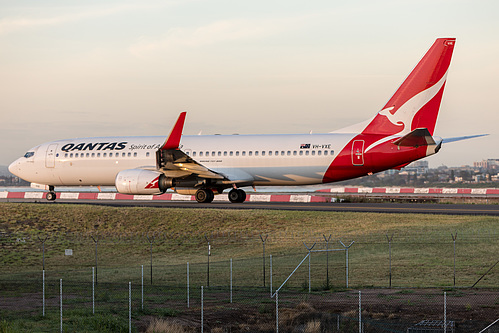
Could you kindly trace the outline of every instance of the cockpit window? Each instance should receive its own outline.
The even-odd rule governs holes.
[[[25,158],[29,158],[33,156],[34,156],[34,152],[27,152],[24,156]]]

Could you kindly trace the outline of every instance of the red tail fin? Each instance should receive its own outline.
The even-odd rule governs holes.
[[[427,128],[432,135],[434,130],[446,80],[447,72],[450,64],[455,42],[455,38],[438,38],[384,107],[367,126],[362,133],[367,134],[400,135],[404,135],[417,128]]]

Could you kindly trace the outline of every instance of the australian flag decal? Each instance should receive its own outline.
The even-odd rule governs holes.
[[[309,149],[311,145],[312,144],[301,144],[300,149]]]

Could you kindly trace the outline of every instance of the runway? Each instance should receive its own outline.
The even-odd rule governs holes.
[[[148,201],[126,200],[58,200],[55,202],[48,202],[44,200],[34,199],[1,199],[0,202],[34,202],[46,205],[73,204],[105,205],[115,207],[145,207],[168,208],[199,209],[253,209],[274,210],[340,212],[361,212],[384,213],[421,214],[471,215],[476,215],[499,216],[499,205],[467,204],[440,204],[418,203],[338,203],[316,202],[303,203],[289,202],[247,202],[239,204],[234,204],[226,202],[213,202],[209,204],[200,204],[196,202],[188,201]]]

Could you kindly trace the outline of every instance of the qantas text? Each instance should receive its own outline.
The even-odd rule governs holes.
[[[78,150],[78,151],[91,150],[121,150],[125,149],[127,142],[101,142],[99,143],[81,143],[77,144],[71,143],[64,145],[61,150],[66,152]]]

